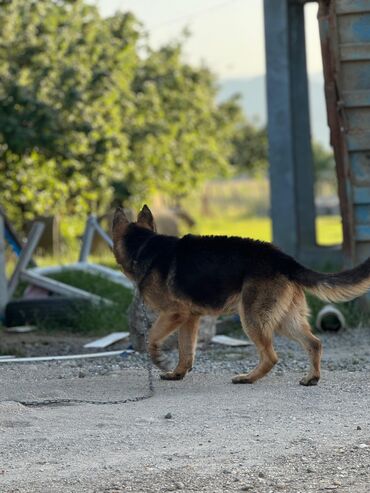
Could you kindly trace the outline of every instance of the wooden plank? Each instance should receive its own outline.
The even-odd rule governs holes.
[[[345,111],[345,122],[346,130],[352,133],[361,133],[365,131],[370,128],[370,107],[361,107],[357,108],[347,108]],[[369,146],[370,148],[370,141]]]
[[[359,107],[370,106],[370,90],[364,90],[360,91],[343,91],[342,95],[342,99],[345,107],[351,108],[352,107]]]
[[[370,204],[370,187],[353,187],[353,199],[355,204],[360,205],[365,205]]]
[[[370,246],[370,225],[356,225],[355,228],[355,237],[356,241],[363,242],[369,242],[369,248]]]
[[[111,305],[114,303],[112,301],[93,294],[83,290],[79,289],[49,278],[45,277],[34,272],[22,271],[20,276],[22,280],[31,284],[36,285],[42,288],[55,293],[59,294],[63,296],[76,297],[86,299],[96,304],[104,304]]]
[[[129,337],[129,332],[113,332],[103,337],[88,343],[83,346],[85,348],[105,348],[123,339],[125,339]]]
[[[349,44],[340,44],[340,57],[341,61],[353,61],[366,60],[370,60],[370,43],[353,43]],[[370,27],[369,30],[370,32]]]
[[[365,204],[363,205],[356,205],[355,208],[355,221],[357,225],[370,225],[370,204]]]
[[[350,162],[351,172],[352,181],[355,186],[364,187],[370,186],[370,152],[351,152],[349,158]]]
[[[6,274],[5,263],[5,224],[2,216],[0,214],[0,319],[3,317],[5,310],[6,305],[8,301],[8,294]]]
[[[370,22],[370,12],[366,13],[356,13],[342,16],[338,16],[337,21],[337,25],[339,36],[339,43],[343,44],[358,43],[365,43],[365,44],[370,42],[370,32],[369,28]]]
[[[370,130],[368,131],[359,132],[353,133],[349,133],[346,135],[347,145],[349,151],[370,151]]]
[[[124,273],[119,270],[115,270],[98,264],[93,264],[86,262],[77,262],[73,264],[68,264],[61,266],[57,266],[39,267],[31,269],[28,269],[28,272],[34,272],[41,275],[48,276],[52,274],[73,270],[89,272],[93,274],[101,276],[111,281],[124,286],[129,289],[133,289],[133,285],[132,281],[127,278]]]
[[[341,69],[340,78],[341,90],[346,91],[365,91],[369,90],[370,86],[370,65],[369,61],[363,60],[357,61],[349,61],[341,63]]]
[[[335,7],[337,14],[344,14],[357,13],[370,12],[370,0],[336,0]]]

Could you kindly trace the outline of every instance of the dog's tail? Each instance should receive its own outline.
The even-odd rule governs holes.
[[[370,288],[370,257],[355,268],[338,273],[327,274],[319,273],[304,267],[298,264],[292,276],[293,280],[302,286],[306,290],[324,301],[337,302],[349,301],[357,297],[366,293]]]

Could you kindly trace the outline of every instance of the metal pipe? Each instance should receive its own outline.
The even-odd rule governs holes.
[[[8,300],[12,297],[18,284],[21,272],[26,269],[38,244],[39,241],[44,230],[45,225],[41,222],[35,222],[32,227],[26,244],[21,253],[17,264],[9,282],[8,287]]]
[[[87,220],[87,221],[83,237],[82,242],[79,258],[79,262],[86,262],[91,251],[93,236],[94,236],[95,224],[96,221],[94,216],[90,215]]]

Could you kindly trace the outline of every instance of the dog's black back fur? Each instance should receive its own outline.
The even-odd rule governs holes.
[[[169,273],[173,268],[173,287],[179,296],[188,298],[200,305],[215,308],[223,306],[231,295],[240,291],[244,282],[249,279],[269,279],[281,273],[290,279],[300,266],[293,258],[285,254],[271,244],[255,240],[236,237],[216,236],[201,236],[187,235],[180,239],[175,237],[157,234],[147,229],[131,224],[125,236],[126,251],[133,261],[137,262],[139,279],[154,271],[158,271],[163,281],[167,279]]]

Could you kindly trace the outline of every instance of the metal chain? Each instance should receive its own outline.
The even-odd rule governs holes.
[[[137,402],[149,399],[154,395],[154,385],[153,366],[148,350],[148,335],[150,324],[147,312],[142,298],[140,298],[142,312],[144,317],[145,331],[144,335],[146,348],[147,348],[147,365],[146,365],[148,376],[148,381],[149,393],[143,396],[139,396],[134,398],[129,398],[121,400],[112,400],[100,401],[80,399],[47,399],[39,401],[16,401],[19,403],[28,407],[38,407],[68,404],[81,404],[104,405],[113,405],[124,404],[132,402]]]

